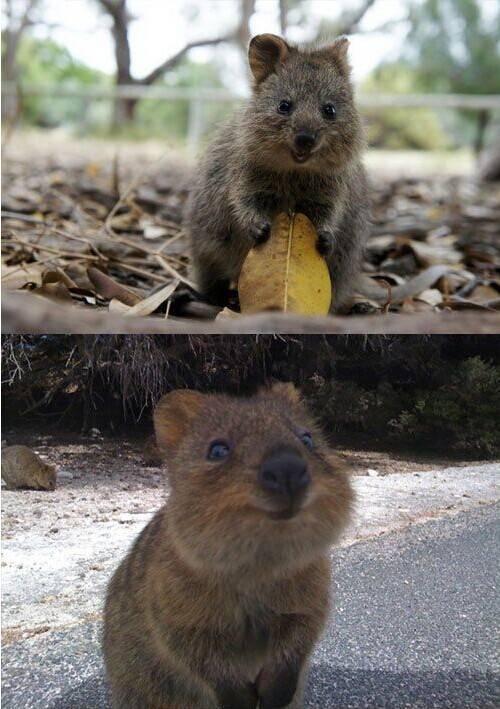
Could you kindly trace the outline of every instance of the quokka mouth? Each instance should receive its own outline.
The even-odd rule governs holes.
[[[311,152],[305,153],[298,153],[292,150],[291,153],[294,160],[296,162],[300,164],[304,164],[306,162],[312,157],[312,153]]]
[[[296,501],[298,502],[293,502],[285,507],[277,509],[271,510],[267,510],[267,513],[270,519],[274,521],[284,521],[292,519],[296,517],[300,514],[304,507],[304,503]]]

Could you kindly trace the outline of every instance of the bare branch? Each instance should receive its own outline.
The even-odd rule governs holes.
[[[184,47],[153,70],[146,76],[138,80],[138,83],[144,85],[149,85],[162,76],[167,71],[171,69],[178,64],[191,49],[202,46],[214,46],[234,39],[234,33],[217,38],[209,39],[199,40],[188,43]]]
[[[286,36],[287,26],[287,19],[288,21],[287,12],[288,11],[287,4],[287,0],[279,0],[279,8],[280,24],[280,28],[282,36]]]
[[[29,0],[24,13],[21,19],[19,31],[23,32],[29,24],[31,24],[30,14],[36,5],[40,0]]]
[[[256,0],[240,0],[241,4],[241,13],[239,25],[235,33],[235,36],[242,47],[245,49],[250,39],[250,20],[255,11]]]
[[[103,8],[107,12],[116,20],[123,17],[124,13],[126,10],[125,3],[126,5],[126,0],[96,0]]]
[[[250,37],[250,30],[249,25],[251,17],[254,13],[256,0],[241,0],[241,14],[239,23],[236,30],[225,35],[215,38],[198,40],[187,43],[184,47],[171,57],[170,57],[144,77],[136,82],[142,85],[150,85],[168,71],[178,64],[191,49],[203,46],[215,46],[227,42],[237,40],[242,46],[246,47]],[[280,10],[282,18],[286,16],[285,0],[280,0]],[[111,0],[104,0],[107,2],[113,1]]]
[[[345,16],[340,18],[339,23],[339,34],[353,34],[358,30],[358,26],[368,11],[374,4],[377,0],[364,0],[359,7],[352,14],[350,13]]]

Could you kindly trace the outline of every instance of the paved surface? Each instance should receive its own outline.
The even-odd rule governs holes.
[[[4,636],[9,632],[14,640],[19,640],[50,630],[66,629],[72,625],[96,619],[99,615],[106,586],[117,563],[163,501],[163,490],[132,492],[103,485],[95,491],[79,480],[74,483],[62,479],[58,491],[48,498],[46,492],[6,491],[2,493],[2,515],[4,522],[10,512],[19,520],[8,534],[4,529],[2,545],[2,627]],[[470,466],[454,467],[431,471],[352,478],[357,498],[355,514],[342,539],[342,546],[419,522],[470,509],[500,500],[499,479],[500,462]],[[151,469],[145,469],[146,480],[151,478]]]
[[[485,506],[478,509],[419,525],[337,550],[333,561],[336,573],[336,613],[313,659],[305,706],[323,709],[494,709],[500,705],[498,665],[495,637],[499,609],[495,589],[495,561],[498,557],[500,506]],[[4,648],[2,706],[6,709],[103,709],[108,706],[99,650],[99,624],[94,622],[32,638]]]

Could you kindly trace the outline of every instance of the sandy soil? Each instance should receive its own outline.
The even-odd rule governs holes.
[[[161,468],[145,466],[142,454],[142,441],[106,440],[99,437],[54,443],[53,439],[47,437],[27,442],[43,457],[59,466],[58,485],[56,492],[2,491],[3,548],[2,552],[3,642],[8,643],[16,640],[99,617],[106,584],[119,559],[165,498],[164,472]],[[342,449],[341,453],[354,463],[353,480],[358,497],[356,515],[341,543],[345,545],[388,531],[498,500],[498,463],[454,463],[452,468],[446,460],[419,460],[377,452],[364,452]],[[20,442],[19,436],[7,435],[7,443]]]

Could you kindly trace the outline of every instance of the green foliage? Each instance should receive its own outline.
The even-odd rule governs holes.
[[[421,439],[430,438],[438,434],[443,442],[448,442],[451,447],[458,450],[496,455],[500,454],[500,368],[484,361],[480,357],[468,358],[458,365],[447,383],[434,391],[418,390],[414,393],[412,406],[407,410],[402,411],[392,425],[400,435],[417,437]]]
[[[383,382],[372,388],[362,385],[359,381],[317,378],[307,391],[327,430],[332,432],[341,433],[348,431],[378,435],[383,434],[387,429],[389,421],[400,412],[402,403],[400,394],[389,382]]]
[[[187,101],[161,101],[147,100],[139,103],[136,115],[136,125],[141,134],[163,136],[167,135],[174,138],[184,139],[187,134],[189,118],[189,106]],[[198,87],[222,89],[224,85],[221,79],[221,71],[214,62],[204,63],[197,63],[185,58],[176,68],[167,73],[159,85],[177,88],[194,88]],[[212,103],[201,105],[203,113],[202,123],[206,131],[214,123],[222,119],[229,109],[226,103]]]
[[[110,83],[110,79],[106,75],[75,60],[67,49],[49,39],[42,40],[26,36],[21,42],[18,59],[21,86],[26,85],[38,86],[51,85],[74,87],[85,85],[105,85]],[[102,107],[97,103],[89,103],[82,99],[26,96],[23,100],[23,118],[27,123],[43,126],[56,126],[62,124],[96,120]]]
[[[374,147],[394,149],[440,150],[449,147],[449,140],[441,125],[436,112],[425,108],[409,110],[405,109],[391,108],[383,110],[366,110],[364,113],[367,123],[368,143]],[[416,73],[407,62],[394,62],[380,65],[364,82],[363,89],[366,93],[410,93],[416,91],[417,81]]]
[[[427,387],[384,381],[372,386],[351,380],[319,380],[311,390],[310,395],[327,430],[344,435],[349,431],[405,444],[419,443],[428,448],[452,450],[470,455],[500,456],[500,367],[475,356],[453,364],[450,375],[450,362],[442,359],[429,362],[429,379]]]
[[[424,90],[473,94],[495,94],[500,92],[500,6],[489,3],[486,9],[488,14],[482,14],[481,7],[485,5],[478,0],[412,0],[410,13],[411,29],[408,36],[409,55],[415,68],[420,86]]]
[[[42,40],[27,36],[21,42],[18,58],[21,85],[32,85],[36,86],[53,85],[73,87],[90,86],[111,86],[114,82],[112,77],[90,68],[73,58],[69,50],[49,39]],[[109,101],[79,99],[74,97],[64,98],[24,96],[23,101],[23,119],[27,124],[48,127],[70,124],[77,125],[79,129],[108,137],[111,129],[111,106]],[[134,123],[124,128],[124,137],[138,139],[169,136],[173,139],[185,140],[189,119],[187,101],[144,100],[139,102]],[[224,88],[220,69],[214,62],[201,64],[185,59],[157,84],[177,88],[185,87]],[[208,103],[203,106],[203,125],[207,131],[224,116],[230,108],[226,103]]]
[[[238,394],[251,394],[271,380],[293,381],[302,391],[333,441],[351,442],[361,435],[365,443],[387,449],[396,444],[484,457],[500,456],[500,352],[495,338],[474,336],[312,336],[290,337],[260,336],[91,336],[3,336],[2,354],[4,421],[25,423],[39,414],[64,414],[64,425],[115,431],[124,425],[128,431],[142,421],[149,426],[151,408],[162,394],[178,387]]]
[[[407,39],[405,54],[415,70],[419,88],[423,91],[471,94],[500,94],[500,5],[479,0],[412,0],[409,18],[411,26]],[[472,130],[471,125],[476,124],[474,140],[476,151],[482,149],[486,128],[491,118],[489,111],[475,112],[463,110],[459,113],[469,135]]]

